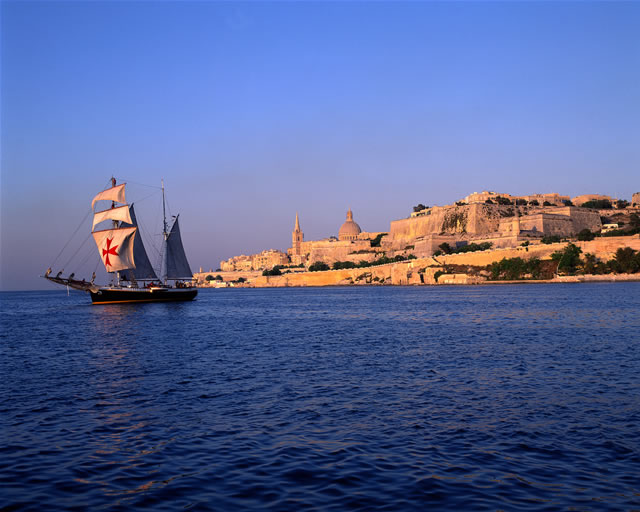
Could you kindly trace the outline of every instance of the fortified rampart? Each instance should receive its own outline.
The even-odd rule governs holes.
[[[527,247],[517,247],[456,254],[427,258],[422,258],[390,264],[361,268],[287,274],[280,276],[257,276],[252,284],[258,287],[316,286],[359,284],[391,284],[395,285],[418,284],[436,284],[434,277],[436,272],[448,265],[462,265],[483,267],[506,258],[549,259],[554,252],[563,250],[567,242],[531,245]],[[629,247],[640,251],[640,234],[635,236],[602,238],[586,242],[576,242],[583,252],[592,254],[604,261],[611,259],[618,248]],[[443,277],[442,281],[438,280],[439,284],[475,284],[481,280],[462,274],[450,274]]]

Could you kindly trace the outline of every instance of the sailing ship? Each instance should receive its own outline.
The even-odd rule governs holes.
[[[163,240],[162,279],[160,280],[150,262],[139,231],[133,204],[127,204],[125,198],[125,184],[116,185],[116,179],[111,177],[111,187],[97,194],[92,201],[91,209],[93,213],[92,235],[97,246],[99,254],[107,272],[114,275],[115,284],[104,286],[94,284],[95,272],[90,282],[74,279],[73,273],[66,277],[61,277],[62,271],[53,277],[50,266],[43,277],[52,282],[89,293],[93,304],[105,304],[139,302],[182,301],[193,300],[197,294],[197,289],[189,283],[193,277],[181,240],[178,215],[169,230],[166,218],[164,183],[162,183],[163,213]],[[105,210],[95,211],[95,205],[103,201],[111,201],[111,207]],[[107,220],[113,224],[107,229],[95,229]]]

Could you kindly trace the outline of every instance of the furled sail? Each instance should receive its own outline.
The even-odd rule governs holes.
[[[128,206],[124,205],[125,206],[116,207],[106,210],[95,213],[94,216],[92,230],[94,229],[97,224],[106,220],[110,220],[121,221],[132,225],[132,222]]]
[[[192,279],[192,273],[186,257],[181,238],[178,219],[177,217],[166,240],[166,259],[165,263],[166,277],[169,279]]]
[[[121,277],[125,278],[126,280],[131,281],[133,276],[136,280],[156,280],[158,279],[146,252],[139,229],[137,229],[134,238],[134,243],[133,252],[135,265],[135,269],[126,270],[121,273]],[[119,227],[137,227],[137,221],[133,204],[131,204],[129,208],[131,218],[129,223],[124,223]]]
[[[134,235],[137,230],[136,226],[126,228],[118,228],[93,232],[93,236],[99,251],[100,256],[104,264],[107,271],[111,272],[135,268],[134,257]]]
[[[120,184],[122,185],[115,186],[101,192],[95,196],[92,202],[92,210],[96,202],[102,200],[114,201],[120,203],[126,203],[125,196],[125,184]]]

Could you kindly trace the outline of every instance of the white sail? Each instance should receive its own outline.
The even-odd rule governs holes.
[[[132,224],[129,207],[125,205],[124,206],[116,207],[106,210],[95,213],[93,221],[92,232],[97,224],[106,220],[112,220],[125,222],[129,224]]]
[[[92,210],[96,202],[100,200],[114,201],[120,203],[126,203],[125,196],[125,184],[120,184],[122,185],[115,186],[101,192],[95,196],[92,202]]]
[[[128,228],[118,228],[93,232],[93,236],[99,251],[100,256],[107,271],[111,272],[128,269],[135,268],[135,264],[133,254],[133,245],[134,235],[137,229],[135,226]]]

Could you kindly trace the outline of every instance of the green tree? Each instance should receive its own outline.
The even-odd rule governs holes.
[[[529,203],[530,206],[539,206],[539,204],[538,200],[534,200],[536,199],[532,200]]]
[[[413,207],[413,212],[418,212],[427,209],[428,207],[421,203]]]
[[[586,202],[581,205],[583,208],[598,209],[612,209],[612,205],[610,201],[605,199],[599,199],[595,200],[591,200]]]
[[[218,281],[223,281],[223,279],[221,275],[216,275],[214,279]]]
[[[589,229],[585,228],[578,233],[577,237],[578,241],[590,241],[594,239],[596,235],[592,233]]]
[[[640,216],[637,215],[639,214],[634,213],[630,215],[630,225],[635,228],[640,228]]]
[[[355,268],[357,267],[356,263],[349,261],[337,261],[332,266],[333,270],[348,269]]]
[[[205,280],[209,282],[213,280],[215,278],[211,275],[207,275],[205,279]]]
[[[573,204],[571,200],[562,200],[562,201],[565,207],[566,206],[573,206]]]
[[[370,243],[371,247],[380,247],[381,245],[381,240],[385,235],[386,237],[387,233],[380,233],[373,239],[372,239]]]
[[[626,273],[636,273],[640,268],[640,258],[637,257],[635,250],[629,247],[623,248],[618,248],[615,254],[614,259],[617,265],[618,271]]]
[[[452,253],[452,249],[450,245],[446,242],[443,243],[439,245],[439,249],[445,254],[450,254]]]
[[[583,251],[574,244],[570,243],[562,250],[555,252],[551,256],[551,260],[558,262],[557,273],[562,272],[571,275],[575,274],[577,267],[581,264],[580,255]]]
[[[323,262],[319,261],[318,261],[309,266],[308,270],[311,272],[319,271],[323,271],[330,270],[330,269],[329,265]]]
[[[595,255],[587,252],[584,256],[583,269],[585,274],[593,274],[597,273],[598,261]]]

